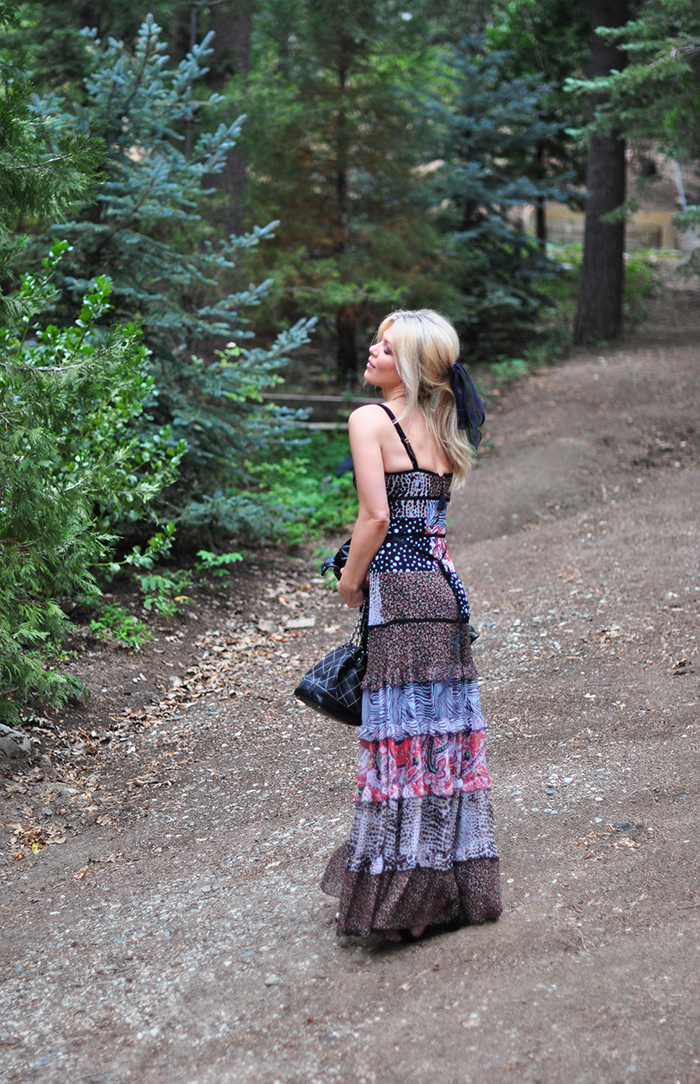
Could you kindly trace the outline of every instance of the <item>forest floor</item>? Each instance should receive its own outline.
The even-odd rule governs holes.
[[[35,718],[28,726],[35,753],[5,765],[3,783],[0,1080],[9,1084],[201,1084],[254,1081],[258,1084],[502,1084],[689,1084],[700,1081],[700,736],[698,635],[700,604],[700,295],[676,290],[650,302],[647,320],[613,346],[575,351],[559,365],[529,375],[493,397],[483,464],[451,504],[451,551],[472,600],[489,744],[504,904],[500,922],[434,935],[413,946],[335,937],[335,903],[317,887],[326,862],[351,823],[356,734],[298,706],[290,693],[298,675],[351,628],[354,618],[318,579],[314,561],[262,552],[236,571],[230,586],[195,595],[184,615],[163,623],[138,655],[78,635],[73,670],[94,689],[87,706]]]

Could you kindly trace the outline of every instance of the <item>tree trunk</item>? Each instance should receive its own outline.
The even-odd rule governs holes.
[[[625,197],[625,145],[617,132],[607,136],[593,135],[588,146],[586,184],[587,189],[583,264],[581,272],[577,313],[574,328],[574,341],[578,343],[611,338],[618,333],[622,320],[622,302],[624,271],[624,222],[601,222],[602,217],[623,205]],[[628,17],[628,0],[590,0],[591,34],[590,77],[606,75],[613,69],[621,70],[626,63],[624,54],[604,41],[594,30],[599,26],[617,27],[624,24]],[[591,120],[597,107],[606,99],[600,95],[591,95],[589,105]]]
[[[536,198],[535,211],[536,237],[539,246],[542,251],[546,250],[547,232],[545,197],[541,195]],[[536,174],[538,180],[543,180],[546,170],[544,146],[540,143],[537,147],[536,152]]]
[[[211,72],[206,76],[207,85],[214,91],[221,92],[230,78],[234,76],[247,77],[250,67],[250,54],[252,23],[252,0],[224,0],[212,7],[209,26],[215,33]],[[238,235],[245,232],[246,153],[240,145],[230,151],[223,170],[211,178],[213,185],[224,192],[227,196],[223,225],[228,233]]]
[[[350,217],[348,179],[348,159],[349,155],[346,104],[345,100],[347,77],[347,70],[341,65],[338,70],[338,82],[339,106],[336,121],[336,187],[338,218],[340,235],[339,248],[342,253],[347,253],[350,248]]]
[[[547,233],[546,208],[544,196],[538,196],[535,207],[536,237],[539,246],[543,251],[546,249]]]
[[[357,310],[355,306],[346,303],[337,310],[336,319],[336,327],[338,338],[338,345],[337,358],[339,379],[348,386],[354,384],[357,374],[357,345],[356,341],[357,321]]]
[[[347,71],[341,62],[338,68],[338,84],[339,104],[336,119],[336,188],[338,223],[339,230],[338,251],[345,256],[350,250],[350,212],[348,178],[348,159],[349,155],[346,104],[345,100],[347,77]],[[346,303],[338,309],[336,316],[336,326],[338,337],[337,359],[339,376],[348,386],[354,383],[357,375],[357,347],[356,343],[357,315],[356,307]]]

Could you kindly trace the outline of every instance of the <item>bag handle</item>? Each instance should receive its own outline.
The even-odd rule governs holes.
[[[369,602],[366,600],[361,607],[356,624],[350,639],[351,643],[366,650],[368,637]]]

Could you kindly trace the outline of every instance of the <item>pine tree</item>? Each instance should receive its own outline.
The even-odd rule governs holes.
[[[543,302],[542,283],[557,270],[533,239],[523,233],[512,212],[521,203],[536,203],[538,199],[568,200],[570,175],[538,179],[529,176],[533,150],[561,131],[561,121],[545,119],[541,108],[550,88],[539,74],[507,78],[508,53],[484,53],[479,43],[466,41],[455,53],[457,92],[446,120],[447,132],[442,150],[445,165],[436,178],[436,195],[443,200],[440,222],[449,240],[455,263],[454,281],[459,293],[450,302],[451,315],[459,322],[465,340],[479,353],[487,355],[507,350],[528,330]]]
[[[429,279],[440,259],[439,244],[428,220],[429,186],[422,167],[434,157],[435,141],[431,87],[446,82],[441,50],[433,45],[427,4],[417,0],[398,5],[388,0],[363,0],[353,3],[330,0],[306,0],[292,6],[284,0],[267,0],[254,19],[251,69],[247,91],[251,115],[242,134],[249,162],[248,203],[250,215],[282,218],[276,240],[249,261],[276,276],[269,310],[292,315],[307,306],[320,316],[337,341],[338,374],[346,381],[356,378],[358,336],[374,324],[378,313],[418,293],[423,274]]]
[[[88,197],[91,186],[91,175],[102,156],[102,145],[89,126],[80,134],[69,128],[51,138],[46,122],[34,113],[29,105],[33,87],[26,74],[7,53],[0,53],[0,222],[0,282],[10,274],[10,263],[17,258],[21,244],[17,232],[25,222],[56,215],[71,201]],[[16,22],[16,12],[7,4],[0,3],[0,26]]]
[[[582,185],[585,177],[585,152],[570,134],[570,129],[585,124],[585,107],[566,90],[567,79],[584,74],[588,57],[589,16],[586,5],[577,0],[497,0],[491,6],[490,17],[483,34],[489,52],[503,53],[503,73],[508,77],[540,75],[548,84],[538,106],[542,119],[551,125],[548,135],[533,147],[531,161],[526,164],[528,175],[537,181],[570,173]],[[547,238],[545,199],[540,194],[535,205],[537,238],[543,246]]]
[[[598,31],[602,41],[619,48],[625,54],[626,63],[591,80],[569,80],[570,90],[599,95],[600,106],[590,129],[603,137],[616,130],[626,139],[651,140],[660,151],[685,163],[700,162],[700,10],[694,0],[646,0],[623,27]],[[700,194],[696,191],[685,214],[677,216],[676,222],[681,227],[700,225]],[[697,254],[691,262],[697,265]]]
[[[259,390],[276,383],[290,351],[306,340],[314,321],[302,319],[277,337],[269,349],[247,347],[252,334],[240,310],[261,304],[271,281],[230,294],[226,289],[238,253],[253,248],[273,233],[276,223],[225,239],[215,237],[202,219],[205,179],[221,170],[238,137],[242,117],[200,133],[186,154],[186,133],[204,109],[222,102],[215,92],[202,101],[194,94],[212,49],[209,35],[178,64],[170,63],[159,27],[150,15],[140,28],[133,53],[114,38],[103,45],[92,31],[84,34],[90,62],[83,102],[61,99],[54,92],[34,101],[35,113],[57,133],[98,125],[107,149],[94,202],[85,203],[73,220],[52,226],[47,235],[70,241],[61,279],[63,311],[70,315],[96,274],[108,274],[113,285],[114,316],[119,320],[140,320],[160,393],[158,417],[171,423],[173,440],[186,439],[188,444],[179,486],[185,495],[170,492],[171,512],[186,522],[201,521],[204,512],[229,530],[254,529],[255,506],[239,494],[252,477],[246,463],[281,448],[298,415],[262,406]]]

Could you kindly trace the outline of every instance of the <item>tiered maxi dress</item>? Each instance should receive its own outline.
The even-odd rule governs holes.
[[[368,667],[364,678],[358,774],[351,839],[333,853],[320,885],[327,894],[341,897],[336,932],[368,937],[372,931],[496,920],[501,912],[499,869],[485,749],[485,730],[469,633],[469,602],[446,548],[445,531],[451,476],[420,469],[406,436],[390,410],[385,407],[412,462],[412,469],[385,474],[390,516],[389,532],[369,567]]]

